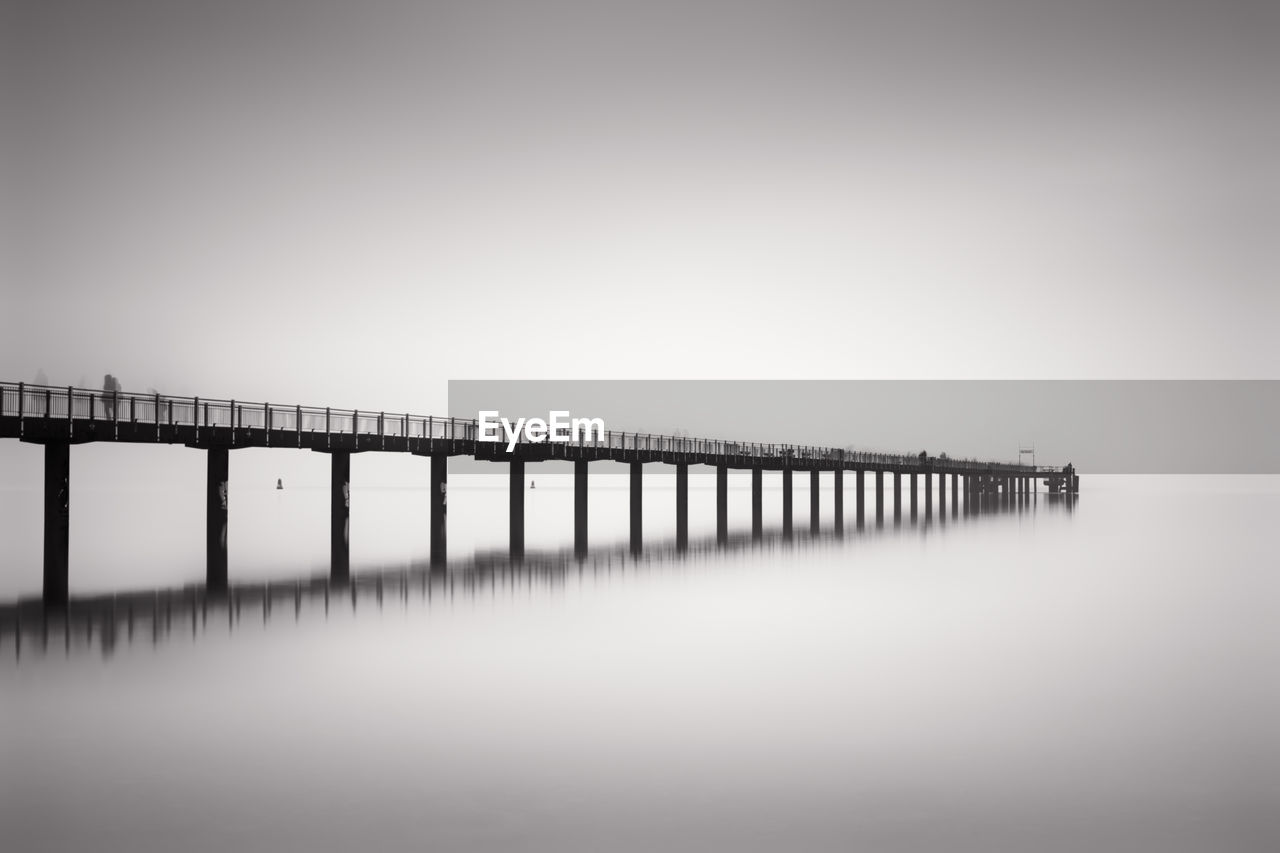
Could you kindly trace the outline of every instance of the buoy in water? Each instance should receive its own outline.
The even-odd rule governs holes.
[[[531,481],[530,489],[531,488],[532,489],[536,488],[536,481]]]
[[[282,479],[278,478],[277,483],[277,487],[276,485],[277,490],[282,490],[283,488]]]

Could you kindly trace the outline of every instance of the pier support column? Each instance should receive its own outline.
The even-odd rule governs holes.
[[[447,560],[447,455],[443,453],[431,454],[430,461],[430,534],[431,538],[430,561],[432,566],[444,566]]]
[[[884,518],[884,481],[883,477],[884,473],[881,469],[875,472],[875,485],[876,497],[875,501],[876,509],[876,521],[877,525],[882,525]]]
[[[688,463],[677,463],[676,468],[676,526],[677,548],[680,552],[688,549]]]
[[[938,474],[939,484],[939,496],[938,504],[939,516],[945,515],[946,509],[946,474]]]
[[[348,579],[350,574],[349,543],[350,463],[351,457],[350,451],[335,451],[330,454],[331,460],[331,580],[344,581]]]
[[[910,506],[910,513],[913,520],[917,517],[917,474],[913,472],[909,474],[910,484],[909,488]]]
[[[953,515],[954,515],[958,506],[959,499],[958,486],[958,475],[953,473],[951,476],[951,482]],[[940,481],[940,488],[945,489],[945,478]]]
[[[855,503],[856,525],[859,530],[863,529],[865,520],[865,491],[864,470],[858,469],[855,475]]]
[[[783,482],[783,531],[784,537],[790,537],[792,534],[792,470],[789,468],[784,468],[782,472]]]
[[[44,445],[44,491],[43,602],[46,607],[63,607],[67,604],[69,593],[69,444],[65,442],[49,442]]]
[[[838,467],[833,471],[834,485],[834,520],[836,535],[839,536],[843,534],[843,469]]]
[[[896,471],[893,474],[894,500],[893,508],[895,524],[900,523],[901,517],[902,502],[901,473]]]
[[[639,553],[642,549],[643,536],[642,527],[642,488],[643,462],[631,462],[630,467],[630,546],[633,553]]]
[[[575,555],[581,557],[586,555],[588,547],[588,460],[575,460],[574,465],[574,541]]]
[[[525,514],[524,461],[513,459],[509,464],[509,553],[511,558],[518,559],[523,558],[524,548],[524,518]]]
[[[207,457],[206,520],[206,587],[212,591],[226,591],[228,584],[228,566],[227,545],[228,523],[229,453],[228,448],[211,448],[206,451]]]
[[[812,534],[817,534],[820,529],[820,472],[817,468],[810,471],[810,530]]]
[[[752,533],[753,539],[758,540],[762,538],[762,531],[763,527],[762,518],[762,469],[758,466],[752,468]]]
[[[927,520],[932,517],[933,504],[932,497],[933,486],[932,485],[933,477],[932,473],[924,473],[924,494],[925,516]],[[945,507],[945,503],[940,503],[940,510]]]
[[[717,542],[721,544],[727,543],[728,537],[728,517],[727,474],[727,465],[717,465],[716,473]]]

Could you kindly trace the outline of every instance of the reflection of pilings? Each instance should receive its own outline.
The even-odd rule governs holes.
[[[763,503],[762,492],[762,482],[763,474],[761,466],[752,467],[751,481],[752,485],[752,531],[755,538],[761,538],[763,529],[763,516],[762,507]]]
[[[430,456],[430,524],[431,546],[430,557],[433,564],[441,566],[447,559],[447,454],[437,453]]]
[[[817,533],[820,528],[820,472],[816,469],[811,469],[810,474],[810,532]]]
[[[642,490],[643,462],[631,462],[630,467],[630,546],[633,552],[639,552],[643,546],[642,511]]]
[[[47,442],[44,446],[44,508],[43,531],[43,599],[46,606],[61,607],[68,601],[69,587],[69,442]]]
[[[331,456],[331,558],[330,574],[336,581],[345,578],[349,575],[349,508],[350,486],[350,451],[332,451]]]
[[[513,559],[519,559],[524,550],[524,505],[525,501],[524,486],[524,460],[512,459],[509,463],[509,535],[508,552]]]
[[[728,469],[726,465],[717,465],[716,470],[716,498],[717,538],[723,541],[728,538],[728,510],[727,477]]]
[[[687,547],[688,539],[688,463],[676,463],[676,538],[678,546]]]
[[[792,470],[789,468],[784,468],[782,472],[783,528],[784,535],[791,535],[792,531],[792,513],[793,509],[792,502]]]
[[[528,590],[538,578],[553,587],[585,573],[604,573],[666,563],[681,563],[683,554],[695,559],[720,553],[800,549],[837,541],[833,534],[785,534],[776,527],[765,529],[758,540],[750,531],[732,531],[725,542],[713,535],[682,545],[673,538],[652,543],[640,554],[633,553],[625,541],[577,555],[572,548],[532,552],[516,558],[500,550],[484,552],[440,567],[419,560],[389,569],[370,567],[339,582],[323,575],[262,583],[235,584],[218,593],[202,585],[71,599],[64,609],[47,609],[39,597],[0,605],[0,649],[12,639],[17,660],[30,650],[91,650],[95,638],[103,654],[110,654],[120,643],[143,639],[156,644],[173,637],[195,637],[221,625],[233,630],[245,617],[258,624],[298,621],[304,609],[329,613],[333,607],[358,612],[363,603],[401,602],[406,608],[412,600],[452,599],[456,589],[473,596],[501,588]],[[1047,506],[1072,512],[1078,496],[1060,493],[1047,498]],[[864,533],[868,536],[894,535],[886,531]],[[919,524],[921,532],[937,528]]]

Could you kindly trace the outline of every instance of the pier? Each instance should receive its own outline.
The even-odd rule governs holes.
[[[844,530],[843,474],[854,472],[856,526],[865,526],[865,474],[874,475],[875,525],[885,525],[886,474],[892,478],[893,524],[903,523],[903,478],[909,483],[911,517],[919,513],[917,481],[923,480],[923,512],[932,517],[936,479],[938,514],[945,513],[948,475],[954,513],[963,494],[966,513],[983,501],[1009,502],[1038,489],[1041,482],[1051,494],[1077,494],[1080,479],[1072,466],[1050,467],[995,461],[859,451],[831,447],[733,441],[614,431],[568,443],[521,441],[509,452],[505,444],[480,441],[475,419],[106,391],[0,382],[0,437],[45,445],[43,599],[45,606],[65,606],[69,590],[68,555],[72,474],[70,446],[93,442],[180,444],[207,454],[206,586],[211,593],[227,591],[229,453],[242,448],[302,448],[331,455],[331,580],[342,582],[350,575],[350,455],[363,452],[399,453],[430,458],[431,563],[443,566],[447,559],[447,469],[450,456],[468,456],[480,461],[507,464],[509,480],[509,557],[518,561],[524,555],[526,464],[554,460],[574,463],[574,544],[580,557],[587,551],[589,463],[606,460],[630,466],[630,551],[642,553],[643,477],[645,465],[673,465],[676,470],[676,549],[688,548],[688,466],[705,465],[716,471],[716,541],[728,541],[728,469],[752,471],[752,536],[762,536],[763,472],[780,471],[783,490],[782,537],[793,536],[792,473],[810,472],[809,530],[818,531],[824,504],[831,508],[837,536]],[[833,500],[821,500],[821,472],[832,471]]]

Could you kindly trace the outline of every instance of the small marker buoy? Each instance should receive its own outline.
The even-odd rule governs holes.
[[[531,481],[530,489],[531,488],[532,489],[536,488],[536,481]]]
[[[276,485],[277,490],[282,490],[283,488],[282,479],[278,478],[277,483],[277,487]]]

